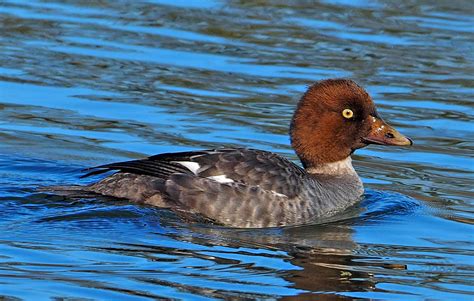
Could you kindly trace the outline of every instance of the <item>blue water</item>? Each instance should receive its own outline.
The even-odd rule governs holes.
[[[473,4],[469,1],[431,2],[305,1],[159,1],[1,1],[0,11],[0,297],[9,300],[138,300],[155,299],[212,300],[248,299],[323,300],[473,300],[474,147],[474,97]],[[364,85],[375,100],[380,114],[416,142],[412,148],[369,147],[354,154],[354,165],[368,189],[362,202],[331,221],[304,226],[254,230],[236,229],[189,222],[169,211],[100,196],[58,196],[37,190],[46,185],[87,184],[96,179],[80,179],[82,168],[164,152],[231,146],[247,146],[273,151],[298,161],[289,145],[288,126],[295,104],[308,85],[317,80],[334,77],[349,77]]]

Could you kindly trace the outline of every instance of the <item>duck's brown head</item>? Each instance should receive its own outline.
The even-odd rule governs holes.
[[[352,80],[342,79],[329,79],[317,82],[309,87],[301,99],[294,114],[290,128],[291,142],[294,149],[305,167],[313,167],[346,159],[357,149],[373,144],[403,146],[412,145],[412,141],[384,122],[377,113],[374,103],[366,91]]]

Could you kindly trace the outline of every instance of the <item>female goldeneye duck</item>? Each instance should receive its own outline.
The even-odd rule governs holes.
[[[357,202],[363,194],[363,185],[352,166],[350,155],[357,149],[373,144],[403,146],[412,145],[412,141],[384,122],[378,115],[374,104],[367,92],[353,81],[344,79],[329,79],[317,82],[308,88],[298,104],[290,126],[291,144],[301,161],[303,168],[283,157],[267,151],[242,148],[233,149],[227,148],[208,150],[160,154],[144,159],[108,164],[92,168],[84,177],[113,170],[118,171],[96,183],[80,189],[100,194],[122,198],[141,203],[199,214],[220,224],[235,227],[270,227],[308,223],[318,218],[329,216],[341,211]]]

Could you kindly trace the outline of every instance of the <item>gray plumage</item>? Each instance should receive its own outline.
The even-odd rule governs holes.
[[[86,176],[118,169],[118,172],[88,187],[89,191],[161,207],[175,208],[201,214],[221,224],[237,227],[268,227],[308,223],[322,216],[328,216],[355,203],[362,193],[362,186],[356,174],[326,175],[309,174],[303,169],[285,158],[271,152],[249,149],[217,149],[202,151],[162,154],[139,160],[115,163],[99,166],[90,170]],[[219,181],[219,177],[225,177],[225,182]],[[194,170],[185,166],[199,167]]]

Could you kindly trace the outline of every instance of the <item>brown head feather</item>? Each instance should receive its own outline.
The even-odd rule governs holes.
[[[314,167],[321,164],[339,161],[345,159],[356,149],[366,146],[361,139],[370,129],[365,121],[369,115],[376,116],[375,106],[371,98],[366,91],[352,80],[342,79],[330,79],[317,82],[310,86],[299,102],[291,123],[290,132],[292,145],[305,167]],[[353,110],[354,116],[349,119],[343,117],[342,112],[346,109]]]

